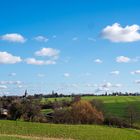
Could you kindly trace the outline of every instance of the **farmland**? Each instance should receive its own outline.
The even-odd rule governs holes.
[[[84,100],[90,100],[97,99],[103,101],[104,105],[105,104],[104,108],[105,108],[106,113],[116,115],[114,116],[124,117],[125,113],[124,110],[126,106],[130,103],[133,103],[140,111],[140,96],[83,96],[85,97],[80,97]],[[61,100],[71,100],[71,97],[61,97],[63,98],[54,98],[42,99],[42,101],[40,102],[44,103],[49,101],[53,101],[52,102],[56,100],[57,99],[58,101]]]
[[[140,129],[121,128],[117,128],[117,126],[112,126],[92,124],[75,124],[73,125],[61,124],[45,123],[25,122],[21,120],[23,119],[20,119],[16,121],[2,120],[0,120],[0,140],[94,140],[139,140],[140,138]],[[103,103],[106,115],[110,114],[117,117],[124,118],[125,118],[125,116],[126,112],[124,111],[127,105],[131,103],[135,105],[138,111],[140,111],[140,97],[138,96],[84,96],[80,99],[89,101],[94,99],[99,100],[101,100]],[[73,98],[69,97],[65,97],[61,98],[60,97],[58,98],[43,98],[40,100],[41,104],[45,104],[49,102],[61,101],[62,100],[70,101]],[[54,110],[50,108],[51,109],[43,109],[41,110],[42,114],[46,114],[51,112]],[[140,122],[136,122],[134,126],[140,126]]]
[[[133,140],[139,140],[140,138],[140,130],[130,129],[123,129],[110,127],[97,125],[72,125],[52,124],[46,124],[36,123],[16,121],[9,121],[5,120],[7,121],[0,121],[0,139],[5,140],[25,140],[29,139],[31,140],[36,138],[41,140],[45,139],[44,140],[48,137],[51,138],[61,138],[65,139],[88,140]],[[7,136],[7,137],[4,136],[8,135]]]

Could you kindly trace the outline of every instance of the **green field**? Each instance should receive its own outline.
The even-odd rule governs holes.
[[[1,120],[0,123],[0,140],[52,140],[65,140],[71,138],[69,139],[82,140],[140,140],[140,130],[121,128],[115,128],[106,126],[94,125],[69,125],[55,124],[51,124],[43,123],[45,124],[37,123],[26,122],[16,121],[18,122],[14,121]],[[106,113],[112,114],[121,117],[123,117],[125,114],[124,110],[126,106],[130,103],[133,103],[140,111],[140,97],[128,96],[86,96],[81,98],[85,100],[99,99],[103,101],[104,102],[104,106]],[[51,98],[47,99],[42,99],[41,103],[45,103],[49,101],[53,101],[56,99],[54,98]],[[71,98],[57,98],[57,100],[71,100]],[[43,113],[47,113],[53,111],[50,109],[46,110],[42,110]],[[55,138],[59,138],[57,139],[53,139]]]
[[[140,140],[140,130],[130,129],[126,129],[114,128],[105,126],[93,125],[71,125],[51,124],[43,124],[37,123],[23,122],[17,121],[19,122],[11,121],[0,121],[0,140],[21,140],[25,139],[22,137],[29,136],[29,138],[24,138],[27,139],[35,139],[35,137],[40,138],[38,139],[43,140],[43,138],[48,138],[46,137],[53,138],[62,138],[67,139],[69,138],[77,140]],[[9,136],[5,137],[7,134]],[[14,135],[18,135],[14,137],[13,138]],[[3,134],[5,135],[4,137]],[[10,136],[11,134],[11,138]],[[21,139],[20,137],[21,135]]]
[[[139,111],[140,109],[140,96],[84,96],[86,97],[82,97],[82,99],[87,100],[97,99],[102,100],[105,105],[104,107],[106,114],[111,114],[115,116],[124,117],[125,115],[125,111],[124,111],[126,107],[129,103],[133,103],[138,109]],[[71,97],[61,97],[63,98],[51,98],[45,99],[43,98],[41,102],[44,103],[50,101],[55,101],[55,99],[59,100],[57,101],[64,100],[71,100]]]

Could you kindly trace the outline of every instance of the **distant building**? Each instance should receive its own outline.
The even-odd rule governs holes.
[[[6,119],[8,115],[8,109],[0,108],[0,119]]]

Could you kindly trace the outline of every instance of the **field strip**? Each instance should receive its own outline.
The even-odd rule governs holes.
[[[43,137],[31,136],[17,135],[1,134],[0,135],[0,136],[11,137],[21,138],[25,139],[34,140],[75,140],[73,139],[67,138],[69,139],[63,138],[51,138]]]

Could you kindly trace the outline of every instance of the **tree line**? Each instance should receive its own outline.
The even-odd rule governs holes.
[[[134,124],[138,121],[140,120],[140,115],[137,107],[132,103],[128,104],[125,108],[124,111],[126,115],[125,118],[120,118],[122,117],[115,116],[112,114],[107,114],[105,109],[105,105],[103,101],[98,99],[94,99],[90,101],[81,100],[81,96],[77,95],[73,95],[71,100],[57,100],[57,98],[53,101],[48,101],[42,104],[41,101],[42,97],[33,96],[29,96],[25,95],[27,96],[6,96],[0,97],[0,119],[19,120],[34,122],[40,122],[44,123],[48,122],[52,123],[73,124],[103,124],[111,126],[124,127],[134,127],[136,128]],[[47,110],[51,108],[51,112],[43,113],[42,110]],[[6,109],[7,110],[7,114],[2,113],[2,109]]]

